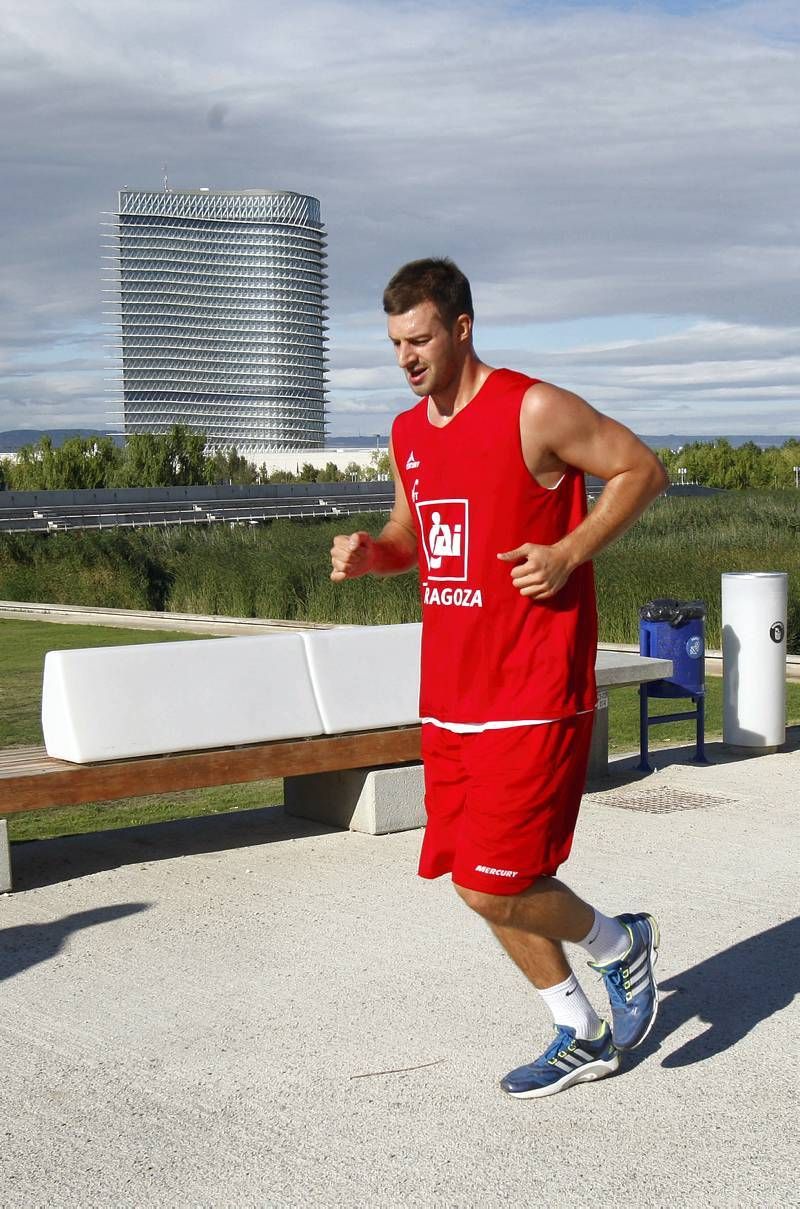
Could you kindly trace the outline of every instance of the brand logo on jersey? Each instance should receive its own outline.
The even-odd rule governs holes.
[[[414,453],[412,449],[406,462],[405,467],[407,469],[415,469],[419,468],[420,464],[419,460],[415,458]]]
[[[415,501],[428,571],[428,580],[462,582],[467,579],[468,568],[469,524],[468,501],[464,499],[444,499],[420,502]]]

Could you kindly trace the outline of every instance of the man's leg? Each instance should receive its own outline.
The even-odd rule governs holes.
[[[527,1097],[551,1094],[574,1082],[602,1077],[618,1068],[617,1049],[629,1049],[641,1043],[654,1023],[658,999],[652,971],[658,944],[658,927],[650,915],[623,915],[617,919],[604,916],[575,895],[564,883],[550,877],[538,879],[531,887],[517,895],[494,895],[455,885],[460,897],[487,921],[501,945],[539,993],[550,1010],[558,1033],[557,1042],[538,1061],[510,1072],[501,1085],[513,1095]],[[571,970],[563,950],[563,940],[581,945],[591,957],[602,957],[604,964],[588,963],[604,976],[611,1003],[615,1045],[611,1045],[606,1024],[598,1017]],[[573,1070],[576,1057],[563,1049],[574,1049],[583,1062]],[[543,1067],[544,1060],[564,1073]]]
[[[527,890],[515,896],[503,896],[480,893],[456,885],[456,890],[465,902],[486,920],[500,943],[521,971],[539,992],[551,1012],[555,1024],[572,1027],[577,1037],[594,1041],[603,1031],[603,1025],[575,978],[564,953],[562,940],[581,941],[593,927],[595,912],[566,886],[555,878],[541,878]],[[619,927],[623,952],[629,942],[624,929]]]
[[[457,892],[472,909],[482,915],[507,953],[537,990],[553,1018],[557,1036],[538,1058],[509,1072],[500,1082],[504,1091],[518,1099],[549,1096],[578,1083],[603,1078],[619,1069],[620,1057],[606,1022],[600,1019],[570,969],[561,940],[581,940],[594,925],[595,912],[562,883],[553,878],[542,878],[518,895],[493,895],[456,885]]]
[[[467,904],[487,921],[504,949],[537,989],[551,986],[567,977],[570,972],[561,942],[565,940],[579,943],[592,929],[595,913],[591,907],[555,878],[540,878],[528,889],[517,895],[491,895],[455,885],[456,891]]]
[[[658,933],[647,916],[609,918],[596,911],[555,878],[542,873],[554,871],[568,858],[582,793],[591,733],[591,716],[578,716],[558,722],[481,732],[462,737],[464,806],[452,866],[453,883],[462,899],[488,922],[496,937],[539,993],[550,1012],[557,1031],[556,1040],[539,1059],[508,1074],[500,1085],[513,1096],[549,1095],[576,1082],[603,1077],[619,1067],[618,1048],[631,1048],[645,1036],[654,1016],[655,985],[650,974]],[[565,940],[582,945],[605,978],[612,1004],[614,1042],[607,1024],[600,1020],[569,967],[561,945]],[[628,968],[623,960],[628,954],[636,977],[648,980],[644,991],[636,984],[637,1003],[629,1004]]]

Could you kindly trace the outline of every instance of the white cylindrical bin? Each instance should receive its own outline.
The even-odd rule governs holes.
[[[723,573],[721,590],[723,673],[723,742],[732,746],[775,749],[785,741],[786,711],[786,678],[788,577],[786,572]]]

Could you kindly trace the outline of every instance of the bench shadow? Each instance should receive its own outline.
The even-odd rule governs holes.
[[[14,842],[11,849],[14,892],[34,889],[121,867],[318,835],[331,834],[340,829],[286,814],[283,805],[173,820],[49,839]]]
[[[586,793],[597,792],[647,779],[654,774],[639,771],[636,766],[639,760],[639,753],[621,755],[609,755],[608,776],[594,777],[587,786]],[[649,758],[655,772],[674,766],[693,766],[694,743],[650,749]],[[732,750],[724,746],[721,741],[710,741],[705,746],[708,763],[712,765],[723,765],[748,761],[761,758],[764,754],[760,749],[746,750]],[[778,749],[777,755],[800,750],[800,725],[786,728],[786,740]]]
[[[760,1023],[791,1003],[800,990],[800,917],[748,938],[684,971],[659,983],[660,994],[670,993],[660,1001],[658,1017],[652,1033],[640,1047],[626,1057],[626,1068],[631,1069],[660,1050],[669,1036],[695,1018],[708,1025],[707,1029],[663,1057],[662,1065],[667,1068],[686,1067],[711,1058],[735,1045]]]
[[[68,937],[79,930],[126,917],[149,909],[149,904],[133,902],[119,904],[77,912],[47,923],[16,925],[0,930],[0,981],[12,978],[32,967],[49,960],[58,954]]]

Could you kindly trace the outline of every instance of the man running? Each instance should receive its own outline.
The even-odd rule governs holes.
[[[653,971],[659,939],[656,920],[644,912],[608,917],[579,898],[554,875],[569,853],[587,768],[595,701],[596,612],[591,558],[627,529],[668,483],[662,464],[631,432],[567,390],[480,361],[473,346],[473,309],[469,282],[447,258],[412,261],[392,276],[382,299],[397,360],[420,403],[396,417],[389,445],[396,500],[389,520],[377,540],[362,532],[333,539],[331,579],[404,573],[419,563],[423,619],[420,708],[427,818],[418,872],[428,879],[450,873],[459,897],[486,920],[498,940],[540,994],[552,1015],[557,1037],[541,1056],[507,1074],[500,1084],[512,1097],[541,1097],[618,1070],[621,1052],[641,1044],[655,1021],[658,997]],[[565,959],[564,940],[581,945],[606,982],[612,1027],[598,1017]],[[583,471],[606,480],[606,487],[588,515]]]

